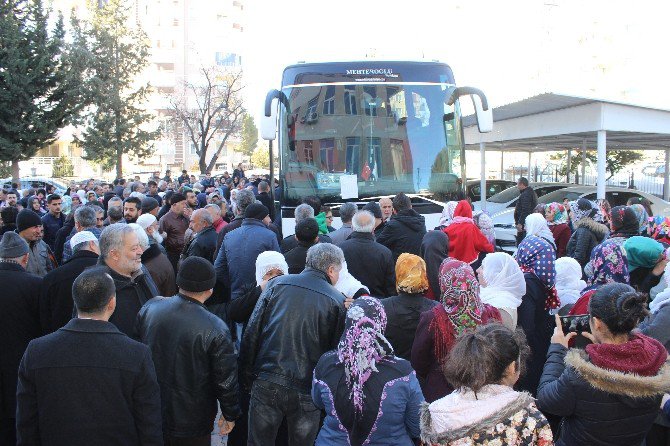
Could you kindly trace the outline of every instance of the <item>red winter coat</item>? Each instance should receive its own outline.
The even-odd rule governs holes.
[[[571,236],[571,231],[567,223],[549,226],[550,231],[551,231],[555,241],[556,245],[556,258],[560,258],[566,256],[567,244]]]
[[[462,200],[458,204],[454,212],[454,222],[442,230],[449,236],[449,257],[465,262],[469,264],[478,259],[479,253],[483,252],[488,253],[494,252],[494,248],[476,225],[471,221],[465,221],[459,222],[458,216],[472,220],[472,209],[468,201]]]

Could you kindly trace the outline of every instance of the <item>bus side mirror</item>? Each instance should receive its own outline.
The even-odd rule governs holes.
[[[277,131],[277,106],[273,106],[273,101],[277,96],[278,90],[272,90],[267,94],[262,114],[261,112],[260,126],[261,136],[264,140],[270,141],[275,140]]]
[[[266,140],[270,141],[276,139],[277,127],[277,106],[272,106],[275,99],[280,103],[284,105],[286,113],[289,117],[291,115],[290,106],[288,99],[284,93],[278,90],[272,90],[267,93],[263,111],[260,122],[261,126],[261,137]]]
[[[446,104],[451,105],[462,96],[469,95],[471,96],[475,110],[475,114],[480,134],[492,131],[493,124],[492,111],[488,104],[485,94],[479,89],[472,87],[457,87],[452,92],[452,94]]]
[[[483,108],[481,100],[478,96],[473,95],[472,98],[473,104],[475,108],[475,113],[477,121],[478,127],[480,133],[487,133],[492,131],[493,127],[493,123],[492,110],[490,107],[485,110]]]

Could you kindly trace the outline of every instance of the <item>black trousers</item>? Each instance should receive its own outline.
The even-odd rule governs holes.
[[[309,445],[313,444],[318,433],[321,415],[320,411],[313,403],[310,395],[269,382],[257,379],[252,386],[249,415],[248,445],[263,446],[275,444],[277,433],[284,419],[286,419],[288,434],[288,444],[298,446]]]

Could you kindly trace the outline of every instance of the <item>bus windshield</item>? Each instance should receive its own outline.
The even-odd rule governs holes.
[[[342,176],[347,175],[347,185],[349,192],[354,183],[357,196],[362,199],[399,193],[418,194],[438,201],[447,201],[460,185],[462,141],[459,106],[447,104],[454,85],[441,82],[358,82],[354,81],[334,82],[332,78],[323,78],[328,82],[313,82],[308,84],[284,86],[283,91],[290,105],[282,114],[280,133],[280,178],[283,190],[283,205],[296,206],[302,197],[309,195],[319,196],[323,202],[338,202],[342,200]]]

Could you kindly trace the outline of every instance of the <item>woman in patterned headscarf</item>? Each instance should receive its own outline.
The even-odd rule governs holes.
[[[566,256],[567,245],[572,232],[568,224],[568,214],[564,205],[556,202],[552,202],[545,207],[545,216],[556,245],[556,249],[557,259]]]
[[[518,323],[524,331],[529,342],[532,353],[528,366],[528,373],[520,382],[520,387],[534,395],[537,390],[554,326],[554,320],[549,312],[560,307],[560,303],[555,286],[556,277],[555,260],[555,250],[549,242],[537,236],[525,237],[519,246],[515,256],[516,260],[524,274],[526,285],[526,293],[522,298],[522,302],[517,311],[518,315]]]
[[[312,387],[312,398],[315,405],[326,413],[325,420],[316,440],[316,445],[328,445],[341,444],[360,445],[364,443],[412,445],[412,438],[419,437],[419,410],[423,398],[417,378],[408,361],[395,357],[393,348],[384,335],[386,324],[386,314],[380,301],[367,295],[355,300],[347,312],[344,332],[336,350],[325,353],[320,359],[315,369]]]
[[[629,207],[635,214],[637,218],[639,227],[638,235],[647,236],[647,232],[649,220],[649,215],[645,208],[642,204],[634,204]]]
[[[595,248],[592,253],[588,268],[591,272],[587,278],[587,287],[582,291],[582,295],[571,309],[568,315],[575,315],[588,314],[588,305],[591,297],[599,287],[611,283],[618,283],[629,284],[630,278],[628,263],[624,249],[615,241],[611,239],[602,243]]]
[[[439,226],[434,229],[441,230],[450,225],[454,217],[454,213],[457,206],[459,202],[453,201],[448,201],[442,211],[440,219]]]
[[[570,202],[570,214],[572,219],[574,230],[568,243],[566,249],[566,254],[579,262],[583,269],[588,262],[593,248],[604,240],[607,236],[609,232],[607,226],[597,222],[593,218],[597,213],[592,202],[584,198],[580,198],[579,200]]]
[[[447,257],[440,266],[439,279],[441,304],[426,312],[422,313],[417,328],[411,354],[411,363],[419,376],[426,401],[431,402],[444,396],[453,390],[445,378],[441,367],[458,336],[465,331],[494,320],[501,321],[500,312],[495,308],[481,302],[479,295],[479,284],[471,267],[464,262]]]
[[[663,216],[656,216],[649,219],[649,223],[648,232],[649,236],[654,239],[665,245],[666,247],[670,246],[670,218]]]

